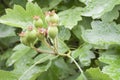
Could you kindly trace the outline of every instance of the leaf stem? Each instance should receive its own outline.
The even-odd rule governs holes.
[[[84,79],[84,80],[88,80],[87,79],[82,69],[79,65],[74,58],[69,55],[66,56],[71,59],[75,64],[78,68],[81,73],[81,74]]]
[[[70,51],[66,54],[58,54],[61,56],[65,56],[71,59],[75,64],[81,73],[81,76],[85,79],[83,80],[87,80],[87,78],[84,73],[81,67],[80,66],[72,56],[70,56],[71,51]]]

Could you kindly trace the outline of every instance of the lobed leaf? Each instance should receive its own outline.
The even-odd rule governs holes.
[[[113,8],[112,11],[110,11],[101,16],[102,21],[107,22],[112,22],[112,21],[117,19],[119,16],[119,12],[120,8],[119,10],[120,6],[117,6]]]
[[[83,31],[82,36],[82,37],[84,40],[85,41],[89,43],[101,46],[105,46],[113,44],[120,44],[120,34],[119,36],[120,32],[120,26],[113,22],[111,23],[106,23],[99,21],[94,21],[91,23],[92,29],[90,29]]]
[[[103,73],[104,72],[101,72],[99,68],[89,68],[91,69],[87,69],[85,73],[85,74],[87,78],[87,80],[112,80],[108,75]],[[80,76],[75,80],[83,80],[82,76]]]
[[[57,56],[50,54],[41,54],[36,57],[33,56],[37,55],[31,52],[30,52],[25,55],[20,58],[22,59],[20,59],[15,63],[15,67],[13,71],[11,72],[17,74],[18,75],[17,79],[18,77],[18,80],[34,80],[40,75],[41,75],[42,72],[47,71],[47,70],[51,65],[52,62],[50,61],[56,58]]]
[[[17,80],[17,75],[12,73],[8,71],[6,71],[0,70],[0,80]]]
[[[82,28],[87,29],[91,29],[91,24],[90,26],[92,19],[91,18],[83,17],[82,16],[82,21],[79,22],[78,25],[75,26],[72,30],[72,31],[77,38],[81,41],[82,39],[81,34],[82,36]]]
[[[81,2],[87,5],[89,3],[93,1],[91,0],[78,0]]]
[[[95,19],[95,18],[99,18],[104,14],[107,12],[112,10],[115,6],[116,5],[120,4],[120,0],[108,0],[110,1],[106,0],[101,0],[103,1],[99,0],[90,0],[92,1],[85,0],[84,2],[88,1],[86,2],[88,2],[85,8],[84,7],[84,12],[81,14],[84,16],[89,16]]]
[[[71,36],[70,30],[64,27],[60,26],[59,29],[59,35],[58,33],[59,40],[60,38],[63,42],[65,40],[69,40]]]
[[[72,67],[69,67],[69,65],[65,61],[63,58],[60,57],[60,58],[58,58],[53,63],[50,68],[45,72],[43,74],[41,74],[38,80],[40,79],[40,80],[64,80],[65,79],[65,80],[69,80],[69,79],[72,80],[71,77],[73,77],[73,76],[71,76],[71,75],[77,75],[75,74],[75,70]],[[72,74],[70,75],[70,74]],[[47,77],[46,76],[47,76]]]
[[[100,61],[106,64],[109,64],[105,66],[104,65],[102,72],[109,75],[112,79],[113,80],[119,80],[120,79],[120,75],[119,71],[120,67],[120,53],[119,55],[120,50],[120,46],[118,45],[111,45],[108,50],[102,53],[101,52],[101,56],[99,58]]]
[[[73,58],[75,58],[79,57],[80,62],[82,66],[89,66],[91,63],[91,59],[95,58],[95,56],[93,52],[89,50],[93,47],[91,45],[87,44],[83,45],[82,47],[80,47],[74,51],[72,53]]]
[[[59,54],[63,54],[70,49],[68,47],[62,40],[58,39],[58,52]]]
[[[21,45],[17,45],[14,49],[15,51],[16,52],[12,53],[11,57],[9,57],[6,64],[8,65],[6,66],[11,66],[12,65],[17,61],[23,56],[29,52],[31,52],[31,49],[29,47],[22,45],[24,44],[19,44]]]
[[[44,26],[42,27],[47,27],[44,17],[44,15],[41,9],[36,3],[34,4],[30,2],[29,1],[26,5],[26,10],[22,7],[18,5],[15,5],[13,9],[6,9],[6,15],[2,16],[0,19],[0,23],[1,23],[11,26],[22,28],[24,29],[28,27],[29,26],[34,26],[33,23],[33,16],[38,15],[36,16],[40,16],[44,23]]]
[[[67,28],[72,29],[76,24],[77,26],[78,21],[82,20],[81,14],[82,8],[80,7],[74,7],[76,8],[66,10],[59,13],[58,14],[60,18],[60,25],[63,25]]]
[[[15,32],[14,28],[11,28],[7,26],[0,24],[0,38],[11,37],[12,36],[16,36],[15,33]]]

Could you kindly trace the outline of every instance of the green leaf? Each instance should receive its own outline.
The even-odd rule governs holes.
[[[34,59],[34,63],[36,63],[37,61],[39,61],[39,63],[44,63],[45,61],[47,61],[47,60],[52,60],[58,57],[59,57],[52,54],[43,53],[37,56],[36,58]],[[42,59],[41,61],[38,60]],[[48,58],[49,57],[49,58]],[[43,58],[43,59],[42,59]]]
[[[50,0],[48,5],[49,5],[48,9],[50,10],[50,9],[54,8],[61,2],[63,1],[61,0]]]
[[[37,54],[32,53],[34,52],[28,52],[30,53],[26,53],[26,55],[22,56],[19,60],[15,62],[13,71],[12,72],[18,75],[18,79],[31,65],[35,64],[34,63],[34,59],[32,58]]]
[[[36,0],[38,4],[39,4],[42,9],[43,10],[47,11],[53,9],[57,7],[57,5],[58,5],[63,1],[61,0],[45,0],[47,1],[41,0]]]
[[[91,0],[80,0],[78,1],[82,2],[87,5],[89,3],[93,1]]]
[[[72,30],[72,31],[79,40],[81,41],[82,37],[81,38],[82,32],[82,28],[86,29],[90,29],[91,27],[90,22],[91,24],[92,19],[90,18],[82,17],[82,21],[79,22],[78,25],[75,26]]]
[[[4,11],[5,7],[1,2],[0,4],[0,16],[4,14]]]
[[[38,80],[40,79],[40,80],[65,80],[68,79],[69,80],[69,78],[71,78],[71,75],[73,76],[73,75],[76,75],[74,69],[72,67],[69,67],[69,65],[67,65],[67,63],[64,60],[63,58],[59,58],[54,61],[50,68],[48,69],[49,70],[43,73],[43,74],[41,74]],[[72,74],[70,75],[70,74]],[[46,77],[47,76],[47,77]]]
[[[35,80],[42,72],[47,71],[47,70],[51,65],[51,60],[55,59],[57,56],[50,54],[41,54],[36,57],[35,58],[36,54],[30,51],[25,55],[23,56],[17,61],[16,62],[14,65],[14,70],[12,72],[16,74],[17,76],[18,74],[18,80]],[[17,47],[16,49],[18,49]]]
[[[94,21],[90,24],[92,25],[92,29],[90,29],[83,31],[82,36],[82,37],[84,40],[85,41],[89,43],[101,46],[107,46],[111,44],[120,44],[120,34],[119,36],[120,32],[120,26],[115,24],[114,22],[110,23],[106,23],[99,21]]]
[[[107,22],[112,22],[115,18],[116,20],[119,16],[119,11],[118,10],[120,10],[119,7],[120,9],[120,6],[115,6],[117,7],[114,7],[112,11],[108,12],[101,16],[102,20],[102,21]]]
[[[15,33],[15,29],[11,27],[1,24],[0,25],[0,48],[2,49],[3,48],[7,48],[13,45],[11,44],[14,43],[17,41],[18,41],[18,39]]]
[[[68,40],[69,40],[71,36],[71,34],[69,30],[70,29],[68,29],[64,27],[60,26],[59,29],[59,34],[58,35],[59,39],[63,40],[61,41]]]
[[[82,31],[81,30],[81,25],[79,24],[73,28],[72,31],[76,37],[80,40],[81,40]]]
[[[3,48],[8,48],[12,46],[13,46],[13,44],[17,42],[18,40],[19,42],[19,38],[16,36],[10,36],[8,37],[0,38],[0,47]]]
[[[109,76],[100,71],[100,69],[98,68],[89,68],[91,69],[87,69],[87,72],[86,70],[85,74],[87,78],[87,80],[112,80]],[[80,76],[75,80],[83,80],[82,76]]]
[[[120,78],[120,73],[119,72],[120,66],[114,66],[110,65],[112,66],[105,66],[102,71],[104,73],[108,75],[113,79],[111,80],[119,80]]]
[[[14,74],[8,71],[6,71],[0,70],[0,80],[17,80],[17,76]]]
[[[15,36],[15,33],[14,28],[11,28],[7,26],[0,24],[0,38],[8,37],[13,36]]]
[[[42,57],[27,69],[25,70],[23,74],[19,77],[19,80],[32,80],[36,79],[34,77],[36,74],[39,74],[45,71],[47,71],[47,69],[51,66],[51,59],[52,61],[53,57],[57,57],[51,54],[46,54],[46,56],[40,55]],[[50,60],[47,64],[48,65],[43,65],[42,67],[42,63],[41,66],[36,66],[39,64],[44,62],[48,60]],[[35,79],[31,79],[33,78],[34,78]]]
[[[118,45],[114,45],[110,46],[108,50],[106,52],[100,53],[101,55],[99,58],[100,61],[106,64],[109,64],[104,67],[103,68],[102,72],[109,75],[112,79],[113,80],[119,80],[120,78],[120,71],[119,73],[120,65],[120,53],[119,55],[120,50],[120,46]]]
[[[72,71],[71,70],[70,68],[64,60],[63,58],[58,58],[54,63],[54,65],[60,69],[64,70],[68,72]]]
[[[78,21],[82,20],[81,14],[82,8],[80,7],[76,7],[74,8],[72,10],[72,8],[61,12],[58,14],[60,18],[60,25],[63,25],[67,28],[72,29],[76,24],[77,26]]]
[[[28,27],[29,26],[34,26],[33,23],[33,16],[38,15],[36,16],[40,16],[44,23],[44,27],[46,27],[46,23],[44,17],[44,16],[41,9],[36,3],[34,4],[30,2],[29,1],[26,5],[26,10],[22,7],[18,5],[15,5],[13,9],[6,9],[6,15],[2,16],[0,19],[0,23],[6,24],[12,26],[22,28],[24,29]]]
[[[118,45],[111,45],[108,50],[102,53],[100,53],[101,55],[99,59],[101,61],[107,64],[114,65],[120,64],[119,60],[120,62],[120,53],[119,55],[120,50],[120,46]]]
[[[9,49],[7,50],[4,52],[2,52],[4,53],[0,55],[0,61],[6,60],[7,59],[11,56],[12,52],[12,51],[13,50]]]
[[[62,40],[58,39],[58,52],[59,54],[63,54],[70,49],[68,47]]]
[[[10,49],[5,50],[7,51],[0,51],[0,69],[5,70],[9,68],[6,66],[6,60],[11,56],[12,52],[12,50]]]
[[[10,58],[8,59],[6,64],[9,66],[13,65],[16,61],[18,61],[21,57],[25,55],[26,53],[31,52],[31,49],[29,47],[22,45],[24,44],[19,44],[21,45],[17,45],[13,50],[16,52],[12,53],[12,54]]]
[[[43,42],[41,43],[39,48],[44,51],[51,52],[53,52],[53,49],[47,46],[45,42]]]
[[[12,2],[10,3],[20,5],[24,7],[25,7],[25,3],[26,4],[28,0],[12,0]]]
[[[109,76],[101,72],[99,68],[92,68],[88,69],[85,73],[85,75],[89,78],[87,79],[94,80],[112,80]]]
[[[75,58],[79,57],[80,62],[82,65],[83,66],[89,66],[91,63],[91,59],[95,58],[95,56],[93,52],[89,50],[93,47],[92,46],[88,44],[84,44],[81,48],[81,45],[79,48],[72,52],[72,57]]]
[[[108,0],[110,1],[106,0],[103,1],[99,0],[90,0],[92,1],[88,1],[88,2],[85,8],[84,7],[84,12],[81,14],[84,16],[90,16],[95,19],[95,18],[99,18],[105,13],[112,10],[113,9],[115,5],[120,4],[120,0]]]
[[[27,69],[20,77],[19,80],[35,80],[37,78],[35,77],[39,75],[43,72],[48,70],[47,69],[51,66],[51,60],[47,65],[41,66],[41,67],[33,65],[29,68],[28,67],[28,71]]]

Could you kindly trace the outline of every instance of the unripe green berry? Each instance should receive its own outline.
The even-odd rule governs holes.
[[[48,27],[48,36],[53,39],[57,36],[58,32],[58,28],[56,27],[50,27],[52,26]]]
[[[31,46],[30,45],[27,39],[25,32],[22,32],[19,34],[20,38],[20,42],[27,46]]]
[[[34,24],[36,28],[40,28],[43,27],[43,22],[41,18],[38,17],[40,16],[34,16],[34,19],[33,24]]]
[[[36,30],[31,30],[33,31],[26,31],[26,34],[29,42],[31,42],[31,43],[35,41],[37,37],[36,34],[37,34]]]
[[[37,33],[35,29],[34,29],[30,31],[27,30],[26,33],[27,40],[29,43],[33,43],[34,44],[37,38]]]
[[[47,30],[43,28],[38,28],[37,36],[39,40],[43,40],[45,38]]]
[[[56,24],[56,26],[59,22],[59,16],[53,11],[51,12],[46,13],[46,15],[45,20],[49,23]]]
[[[21,43],[22,43],[27,46],[30,46],[29,42],[28,42],[26,37],[20,37],[20,39]]]
[[[34,27],[29,26],[27,30],[24,32],[22,32],[19,34],[21,43],[26,44],[24,45],[29,46],[34,45],[37,39],[36,33],[37,35],[37,33],[35,29],[32,28]]]

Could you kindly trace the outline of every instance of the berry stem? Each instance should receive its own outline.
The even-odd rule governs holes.
[[[55,40],[54,38],[54,44],[57,51],[58,49],[58,37],[56,36]]]
[[[53,41],[54,52],[57,54],[59,54],[58,50],[58,46],[56,41],[56,37]]]
[[[47,47],[51,49],[54,51],[54,55],[56,52],[54,50],[55,49],[51,46],[50,45],[46,40],[45,38],[42,42],[47,46],[49,46]]]
[[[44,50],[39,49],[33,46],[31,48],[40,53],[48,53],[54,54],[56,53],[52,52]]]

